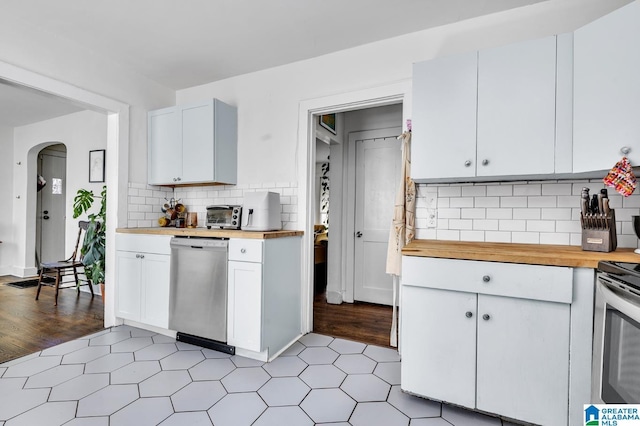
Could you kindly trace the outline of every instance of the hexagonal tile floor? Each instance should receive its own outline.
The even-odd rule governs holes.
[[[412,425],[508,425],[497,418],[409,395],[400,390],[400,360],[397,351],[312,333],[303,337],[270,364],[181,343],[166,336],[128,326],[119,326],[18,359],[0,365],[0,426],[21,425],[114,425],[119,424],[152,425],[251,425],[255,426],[308,425],[330,422],[335,425]]]

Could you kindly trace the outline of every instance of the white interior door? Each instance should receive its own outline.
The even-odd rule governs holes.
[[[66,151],[59,151],[51,149],[42,151],[39,157],[40,163],[40,175],[44,177],[46,184],[38,194],[37,234],[36,238],[40,263],[61,260],[66,258],[65,247],[66,193]]]
[[[401,142],[395,137],[386,137],[382,138],[356,140],[356,194],[354,249],[354,300],[387,305],[392,305],[392,277],[385,272],[388,240],[393,214],[396,193],[399,183],[401,167]]]

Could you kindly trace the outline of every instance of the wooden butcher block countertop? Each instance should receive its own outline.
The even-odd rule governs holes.
[[[194,236],[196,237],[229,238],[260,239],[266,239],[299,236],[303,235],[303,231],[292,231],[288,230],[274,231],[254,231],[232,230],[209,229],[205,228],[186,228],[164,227],[154,227],[152,228],[118,228],[115,232],[122,233],[128,233],[152,235]]]
[[[640,255],[634,253],[632,248],[619,248],[613,252],[605,253],[601,252],[583,251],[579,246],[503,243],[471,242],[432,240],[414,240],[402,249],[402,255],[413,256],[488,261],[556,266],[596,268],[600,260],[640,263]]]

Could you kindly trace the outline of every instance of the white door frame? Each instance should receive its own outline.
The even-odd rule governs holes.
[[[110,167],[105,182],[109,189],[107,200],[107,235],[106,292],[113,295],[115,290],[115,231],[117,227],[124,227],[127,223],[127,203],[129,148],[129,105],[57,80],[0,61],[0,79],[8,83],[63,98],[84,106],[88,109],[107,114],[107,136],[106,163],[116,166]],[[15,158],[14,173],[16,177],[14,184],[14,217],[25,218],[25,226],[14,231],[13,237],[18,245],[23,245],[15,269],[21,269],[23,274],[28,273],[35,274],[36,269],[33,264],[33,256],[35,243],[36,197],[36,161],[37,153],[29,152],[27,158]],[[114,297],[107,297],[105,301],[104,320],[105,327],[118,325],[116,321]]]
[[[298,216],[297,228],[303,230],[301,259],[302,285],[302,333],[311,332],[313,325],[313,271],[312,267],[314,211],[315,139],[313,116],[319,114],[336,113],[399,103],[403,103],[403,124],[411,115],[411,80],[407,79],[387,85],[318,98],[301,101],[299,105],[298,130],[298,180],[298,212],[306,212]]]

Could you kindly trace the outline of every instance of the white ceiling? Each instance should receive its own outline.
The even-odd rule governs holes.
[[[177,90],[269,68],[421,30],[500,11],[540,2],[544,0],[326,0],[313,2],[308,0],[134,0],[89,1],[85,0],[2,0],[2,13],[27,22],[57,36],[68,39],[170,88]],[[0,94],[0,124],[11,125],[4,113],[13,112],[12,122],[33,122],[46,108],[42,105],[30,108],[26,99],[19,109],[5,104],[4,89]],[[35,118],[19,117],[32,111]],[[15,93],[5,99],[16,103]]]

